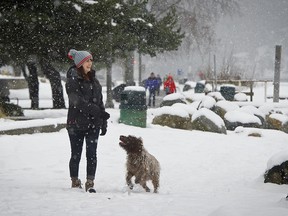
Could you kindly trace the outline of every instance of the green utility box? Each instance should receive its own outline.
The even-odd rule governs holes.
[[[120,107],[120,117],[119,122],[124,124],[136,126],[145,128],[146,126],[147,113],[146,98],[146,93],[145,88],[136,86],[126,87],[122,93],[121,94],[121,99],[119,109]]]
[[[195,93],[204,93],[205,86],[206,85],[200,82],[197,82],[194,90]]]
[[[235,87],[233,86],[221,86],[220,88],[220,92],[223,97],[227,100],[229,101],[233,101],[234,100],[235,92]]]

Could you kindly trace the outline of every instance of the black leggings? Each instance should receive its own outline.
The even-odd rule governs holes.
[[[78,177],[79,169],[79,163],[80,163],[83,146],[84,139],[85,137],[86,145],[86,153],[87,167],[86,174],[87,174],[86,178],[89,179],[94,180],[96,172],[97,164],[97,148],[98,140],[100,129],[91,129],[83,131],[69,129],[68,132],[70,141],[71,149],[71,156],[69,164],[70,175],[71,179],[73,177]]]

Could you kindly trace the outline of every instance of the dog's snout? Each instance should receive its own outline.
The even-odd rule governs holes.
[[[119,140],[123,142],[126,142],[127,138],[126,136],[122,135],[120,135]]]

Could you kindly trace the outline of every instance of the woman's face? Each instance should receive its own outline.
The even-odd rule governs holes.
[[[88,59],[88,60],[84,62],[82,66],[83,66],[84,72],[86,74],[91,70],[92,66],[92,59]]]

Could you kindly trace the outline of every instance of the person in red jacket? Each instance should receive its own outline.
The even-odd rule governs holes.
[[[166,93],[166,95],[173,93],[177,92],[176,91],[176,86],[172,76],[170,75],[169,75],[164,83],[164,90]]]

